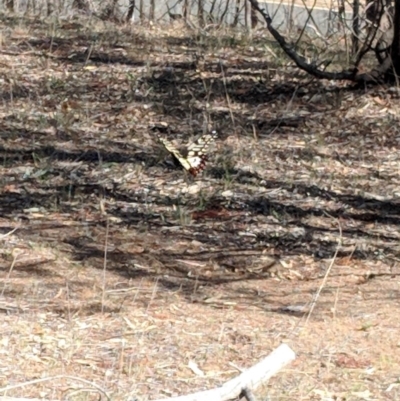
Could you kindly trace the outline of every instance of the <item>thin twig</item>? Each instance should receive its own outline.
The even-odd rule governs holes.
[[[104,259],[103,262],[103,277],[102,296],[102,301],[101,312],[104,313],[105,298],[106,292],[106,281],[107,261],[108,239],[109,233],[109,219],[107,218],[106,232],[105,239]]]
[[[219,62],[221,70],[222,81],[224,85],[225,95],[227,102],[229,110],[232,123],[233,126],[235,126],[235,120],[234,115],[232,109],[229,93],[227,87],[226,77],[224,67],[221,61]]]
[[[0,240],[1,239],[5,238],[13,234],[16,230],[20,228],[20,225],[19,225],[12,230],[7,233],[0,236]]]
[[[11,274],[15,265],[16,261],[18,257],[18,254],[15,254],[14,249],[13,254],[13,260],[12,262],[6,278],[4,284],[2,291],[0,295],[2,297],[3,297],[6,287],[10,279]]]
[[[339,219],[337,219],[338,223],[340,237],[339,238],[335,253],[329,266],[325,274],[321,284],[311,304],[311,307],[307,316],[305,324],[306,326],[308,322],[315,307],[320,295],[323,288],[325,287],[328,277],[337,257],[339,251],[341,247],[342,241],[342,228]],[[329,217],[333,217],[331,216],[328,214]]]
[[[108,401],[111,401],[111,398],[106,391],[96,384],[87,380],[83,379],[79,377],[64,375],[56,375],[58,376],[44,377],[46,378],[37,379],[25,382],[7,386],[2,388],[0,388],[0,392],[6,392],[17,388],[26,387],[26,386],[41,383],[48,381],[53,381],[59,379],[68,379],[78,381],[89,385],[96,389],[107,398]]]

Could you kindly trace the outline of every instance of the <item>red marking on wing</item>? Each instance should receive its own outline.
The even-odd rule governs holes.
[[[189,168],[189,173],[194,177],[195,177],[201,172],[205,169],[207,160],[208,160],[207,155],[204,154],[200,156],[197,156],[201,158],[201,162],[200,163],[197,167],[192,167],[190,170]]]

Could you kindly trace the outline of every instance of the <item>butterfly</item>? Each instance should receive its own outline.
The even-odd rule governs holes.
[[[175,160],[179,162],[179,164],[193,176],[195,177],[199,173],[205,168],[208,157],[206,153],[208,150],[210,145],[218,136],[216,131],[213,131],[210,133],[202,136],[194,142],[182,150],[178,150],[171,142],[164,138],[158,135],[159,140],[164,146],[173,156]]]

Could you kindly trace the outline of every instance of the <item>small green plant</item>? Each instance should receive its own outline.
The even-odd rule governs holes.
[[[55,91],[65,90],[66,88],[67,83],[62,79],[54,77],[50,77],[48,81],[46,83],[48,90]]]
[[[198,205],[197,210],[202,211],[200,210],[205,210],[207,204],[207,200],[205,194],[202,190],[200,190],[198,198],[199,202]]]
[[[232,167],[232,163],[229,161],[225,161],[223,164],[224,174],[223,178],[224,190],[231,189],[234,182],[236,177],[231,175]]]

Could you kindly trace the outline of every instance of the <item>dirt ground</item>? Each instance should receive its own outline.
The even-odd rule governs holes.
[[[251,367],[282,343],[288,343],[298,357],[255,394],[261,400],[400,400],[399,300],[400,216],[399,89],[395,87],[354,88],[350,83],[316,81],[298,71],[263,39],[252,40],[241,35],[218,33],[200,37],[177,25],[172,28],[117,28],[111,25],[75,22],[49,23],[4,18],[0,70],[1,103],[1,214],[0,383],[2,395],[54,399],[105,399],[104,391],[114,400],[154,400],[216,387]],[[194,180],[175,166],[155,138],[158,133],[180,145],[211,129],[220,132],[205,171]]]

